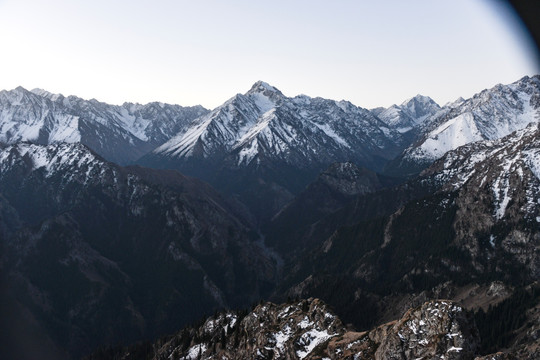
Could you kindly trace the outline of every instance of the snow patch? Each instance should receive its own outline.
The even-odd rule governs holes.
[[[501,174],[496,180],[493,184],[493,191],[495,199],[498,204],[495,210],[495,215],[496,219],[501,219],[504,215],[507,207],[511,199],[509,192],[510,186],[508,177],[509,171],[512,165],[512,161],[506,160],[502,167]]]
[[[314,350],[316,346],[323,343],[335,335],[329,335],[326,330],[321,331],[313,329],[303,334],[299,339],[298,342],[299,346],[303,346],[303,350],[298,350],[296,353],[299,359],[303,359],[307,356]]]
[[[207,348],[206,344],[199,344],[195,345],[190,348],[189,349],[185,358],[187,360],[195,360],[198,358],[199,354],[204,354],[204,353],[207,349]]]
[[[309,321],[308,317],[307,316],[297,325],[301,328],[304,329],[312,325],[313,323]]]
[[[327,124],[321,124],[314,122],[312,123],[326,134],[325,135],[331,138],[337,143],[345,147],[350,148],[352,147],[340,136]]]
[[[276,342],[276,346],[278,349],[283,351],[284,349],[285,344],[289,339],[292,333],[292,330],[287,324],[283,329],[273,335]]]
[[[265,95],[261,93],[252,93],[254,94],[250,94],[250,96],[253,100],[257,107],[260,109],[261,113],[265,113],[274,108],[276,104],[268,97]]]
[[[431,132],[426,140],[422,144],[419,149],[425,156],[432,159],[436,159],[441,157],[447,152],[469,143],[477,141],[483,140],[482,135],[478,129],[474,120],[472,113],[465,113],[454,118],[446,122]]]
[[[523,155],[526,163],[530,169],[536,177],[536,178],[540,180],[540,149],[534,149],[527,151],[523,151]]]

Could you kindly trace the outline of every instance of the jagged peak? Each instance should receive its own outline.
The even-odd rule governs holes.
[[[538,74],[531,76],[527,76],[527,75],[523,77],[514,83],[515,84],[531,83],[540,81],[540,74]]]
[[[535,88],[539,86],[540,79],[540,75],[535,75],[531,77],[525,76],[518,80],[512,83],[508,84],[497,83],[497,84],[490,88],[483,89],[483,90],[473,95],[472,100],[490,100],[492,95],[499,93],[506,93],[510,91],[521,91],[522,88],[531,86]]]
[[[99,165],[107,163],[103,158],[98,155],[85,145],[80,143],[69,143],[61,142],[48,145],[42,145],[29,142],[19,142],[0,150],[0,168],[4,168],[9,167],[12,161],[9,159],[13,156],[29,160],[32,171],[40,169],[44,169],[47,177],[58,171],[67,169],[79,175],[83,178],[85,177],[85,172],[79,172],[73,169],[87,168],[90,164]]]
[[[46,90],[39,88],[35,88],[29,91],[31,92],[38,95],[43,96],[49,96],[56,95]]]
[[[55,101],[59,99],[63,99],[65,97],[61,94],[52,93],[46,90],[39,88],[35,88],[31,90],[30,91],[30,92],[36,95],[47,98],[53,101]]]
[[[417,94],[415,96],[405,100],[401,105],[402,106],[407,106],[410,104],[414,103],[431,104],[438,106],[439,106],[433,99],[428,96]]]
[[[452,101],[449,102],[444,105],[444,107],[454,107],[459,105],[466,101],[463,97],[459,96],[456,100]]]
[[[536,87],[540,86],[540,74],[536,74],[538,75],[530,76],[525,76],[519,80],[512,84],[513,85],[520,87],[529,87],[531,86]]]
[[[21,86],[17,86],[14,90],[20,92],[28,92],[28,90]]]
[[[17,86],[17,87],[11,90],[2,90],[1,92],[8,100],[10,102],[15,105],[22,103],[30,102],[34,101],[38,96],[29,91],[25,88],[21,86]]]
[[[277,103],[281,102],[284,98],[284,95],[276,88],[263,81],[257,81],[245,95],[253,101],[254,101],[258,108],[264,113],[270,110],[275,107]]]
[[[281,95],[283,95],[280,90],[279,90],[275,87],[263,81],[259,80],[259,81],[255,82],[251,88],[247,93],[247,94],[260,93],[273,93]]]
[[[347,100],[338,100],[340,101],[335,101],[336,105],[337,105],[342,109],[346,109],[357,108],[359,107]]]

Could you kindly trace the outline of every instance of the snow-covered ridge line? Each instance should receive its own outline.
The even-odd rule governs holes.
[[[445,189],[456,190],[466,186],[475,187],[481,189],[487,186],[490,189],[495,207],[493,215],[496,220],[503,218],[512,199],[516,199],[520,187],[524,187],[526,200],[522,207],[522,213],[529,217],[536,218],[540,205],[540,124],[530,124],[524,129],[518,130],[503,138],[494,140],[485,140],[465,145],[448,152],[421,175],[432,176],[434,180],[442,184]]]
[[[412,98],[405,100],[401,105],[393,105],[386,109],[382,108],[372,110],[372,112],[390,127],[394,127],[401,133],[405,133],[419,126],[427,120],[431,116],[441,109],[439,105],[430,98],[419,94]]]
[[[69,172],[69,178],[67,181],[77,178],[85,183],[99,181],[99,176],[107,166],[105,161],[98,157],[82,144],[77,144],[59,143],[46,146],[23,142],[8,146],[0,150],[0,176],[18,163],[24,162],[29,172],[42,172],[46,178],[61,172]]]
[[[474,141],[499,138],[524,127],[529,123],[540,121],[540,76],[524,78],[510,85],[499,85],[481,92],[466,100],[461,99],[441,107],[428,97],[419,95],[386,109],[367,110],[345,101],[337,101],[300,95],[292,98],[287,97],[274,87],[262,81],[256,82],[247,93],[236,95],[224,104],[210,112],[199,106],[186,108],[162,103],[110,105],[98,101],[52,93],[39,89],[28,91],[21,87],[10,91],[0,91],[0,143],[27,141],[43,144],[62,142],[82,142],[109,160],[124,164],[136,161],[153,150],[154,156],[184,160],[190,158],[224,161],[237,166],[258,163],[264,158],[298,164],[325,163],[352,160],[366,166],[392,159],[413,142],[402,157],[414,162],[429,163],[451,150]]]
[[[125,163],[133,161],[167,140],[194,119],[208,111],[200,106],[186,107],[153,102],[145,105],[128,103],[121,105],[111,105],[94,100],[86,100],[73,96],[66,97],[39,89],[28,91],[21,87],[8,91],[0,91],[0,142],[12,144],[21,141],[27,141],[43,144],[49,144],[61,142],[82,142],[109,160]]]
[[[507,85],[499,85],[481,92],[466,100],[457,101],[446,106],[426,122],[421,141],[405,151],[405,159],[418,162],[429,162],[439,158],[449,151],[470,143],[481,140],[492,140],[499,139],[525,127],[531,123],[538,123],[540,119],[540,75],[532,77],[525,77],[514,83]]]
[[[291,98],[287,97],[274,87],[262,82],[257,82],[247,93],[234,96],[221,106],[192,122],[189,127],[155,150],[153,154],[158,157],[183,161],[190,158],[205,159],[228,159],[237,166],[246,166],[254,162],[259,163],[263,157],[290,163],[296,161],[308,164],[320,162],[329,163],[365,157],[367,153],[389,158],[397,153],[402,141],[401,134],[372,114],[369,110],[358,107],[348,102],[309,97],[302,95]]]

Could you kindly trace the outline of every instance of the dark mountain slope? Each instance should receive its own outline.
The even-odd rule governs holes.
[[[350,163],[336,163],[320,174],[318,179],[310,185],[276,215],[273,219],[263,226],[263,231],[266,236],[266,243],[282,252],[286,256],[295,257],[299,254],[305,254],[318,247],[340,227],[378,218],[382,216],[389,215],[411,200],[425,196],[438,189],[435,185],[420,181],[413,181],[396,186],[402,179],[389,178],[365,169],[361,169]]]
[[[25,311],[33,315],[60,348],[68,349],[72,355],[78,355],[98,345],[151,337],[176,328],[218,307],[229,306],[242,306],[268,293],[275,278],[275,262],[257,242],[258,238],[237,212],[208,185],[174,172],[121,167],[106,162],[80,144],[62,144],[43,146],[22,143],[4,148],[0,153],[0,170],[2,223],[2,269],[12,290],[11,294]]]
[[[391,215],[378,218],[359,218],[356,222],[341,227],[321,241],[322,245],[285,270],[288,275],[281,286],[292,296],[319,296],[334,306],[341,317],[355,320],[360,327],[366,327],[377,319],[384,318],[388,309],[396,306],[395,301],[426,291],[436,294],[441,291],[454,291],[465,286],[501,281],[512,286],[525,285],[539,278],[538,268],[540,249],[538,159],[540,132],[535,124],[498,141],[474,143],[451,152],[432,166],[418,181],[438,190],[419,199],[410,200]]]

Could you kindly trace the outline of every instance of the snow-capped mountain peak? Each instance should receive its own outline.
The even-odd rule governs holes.
[[[265,93],[269,92],[272,93],[276,93],[282,95],[281,91],[266,82],[259,80],[253,84],[251,88],[246,94],[246,95],[259,92]]]
[[[414,118],[417,123],[422,121],[428,116],[440,109],[440,106],[432,99],[430,97],[418,94],[418,95],[403,102],[400,107],[405,110]]]
[[[61,142],[82,142],[109,160],[121,163],[131,162],[163,143],[198,116],[206,113],[206,109],[199,106],[186,108],[176,105],[163,104],[158,107],[154,102],[146,105],[132,104],[120,106],[105,104],[94,99],[86,100],[73,96],[64,97],[60,94],[54,94],[42,89],[35,89],[31,91],[19,87],[13,90],[0,92],[0,142],[11,144],[21,141],[28,141],[40,144],[51,144]]]
[[[35,89],[30,90],[30,92],[39,96],[50,99],[52,101],[56,101],[59,99],[64,99],[64,97],[62,94],[58,94],[52,93],[42,89],[38,88],[33,88]]]
[[[266,83],[258,80],[246,94],[238,94],[207,114],[193,121],[189,128],[181,132],[164,144],[157,148],[154,152],[169,154],[176,157],[183,157],[198,156],[207,157],[211,154],[219,153],[226,149],[230,150],[245,142],[250,137],[263,130],[271,118],[271,112],[284,97],[280,91]]]
[[[517,131],[503,138],[494,140],[484,140],[468,144],[448,152],[422,174],[431,175],[447,189],[454,190],[467,186],[478,191],[488,188],[492,195],[495,208],[493,213],[494,219],[502,219],[510,206],[521,207],[521,214],[534,220],[540,221],[538,211],[540,184],[540,131],[539,124],[530,124],[525,128]],[[524,201],[517,201],[519,192],[523,193]]]
[[[417,95],[406,100],[400,105],[393,105],[388,108],[377,108],[372,110],[372,113],[377,116],[386,124],[390,127],[395,129],[401,133],[405,133],[417,128],[431,116],[440,110],[440,106],[433,100],[429,97],[421,95]]]
[[[399,133],[391,129],[368,111],[345,101],[336,101],[302,95],[291,98],[287,97],[274,87],[259,80],[247,93],[237,95],[208,114],[195,120],[186,131],[182,132],[155,150],[154,154],[159,157],[167,157],[171,159],[206,158],[221,161],[226,157],[229,163],[238,165],[249,165],[254,159],[269,158],[290,164],[296,163],[302,168],[317,163],[326,166],[333,162],[362,158],[360,162],[366,164],[366,152],[378,152],[377,156],[386,157],[397,148],[400,137]]]
[[[456,100],[452,101],[449,102],[444,105],[444,107],[449,108],[456,107],[462,104],[465,100],[463,97],[458,97]]]
[[[525,77],[510,85],[497,85],[490,89],[485,90],[464,101],[454,103],[436,116],[427,128],[423,140],[418,144],[407,150],[405,157],[422,161],[432,161],[439,158],[448,151],[469,143],[485,139],[492,140],[501,138],[517,130],[525,128],[530,122],[538,122],[540,118],[540,75],[531,78]]]
[[[0,174],[5,174],[9,172],[11,168],[23,165],[27,172],[42,172],[45,177],[50,177],[60,173],[70,175],[63,181],[76,181],[82,183],[99,181],[103,176],[103,170],[106,162],[92,152],[85,146],[79,143],[58,143],[46,146],[23,142],[8,146],[0,151]]]
[[[19,86],[14,89],[9,91],[5,90],[0,91],[0,104],[2,107],[11,105],[16,106],[20,105],[24,102],[35,102],[35,97],[33,97],[31,92],[20,86]]]
[[[270,110],[276,106],[281,100],[284,96],[281,91],[265,82],[261,81],[257,81],[245,95],[253,100],[262,113],[264,113]]]

